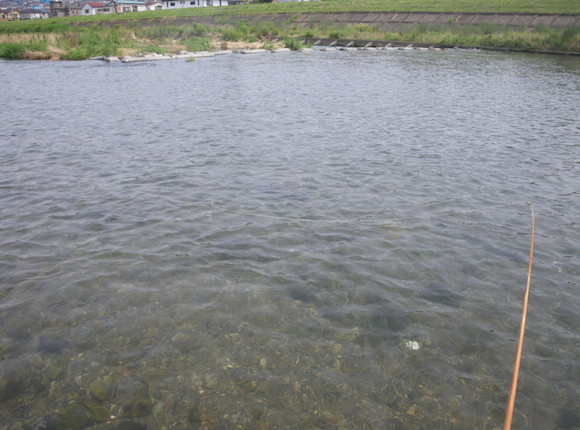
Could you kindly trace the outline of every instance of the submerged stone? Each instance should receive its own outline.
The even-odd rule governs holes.
[[[572,410],[565,409],[559,411],[559,415],[556,422],[557,428],[561,429],[565,429],[574,428],[580,427],[580,417]]]
[[[204,339],[194,334],[189,334],[177,333],[172,339],[173,345],[177,350],[183,354],[196,350],[200,349],[203,345]]]
[[[407,327],[409,323],[408,317],[404,311],[396,308],[381,307],[373,312],[370,319],[370,323],[371,327],[375,327],[383,329],[387,329],[396,332],[400,331]]]
[[[151,414],[152,402],[150,401],[142,400],[138,400],[125,405],[122,409],[122,416],[125,418],[134,418]]]
[[[23,382],[15,379],[9,379],[0,391],[0,403],[7,402],[16,397],[23,391],[24,386]]]
[[[125,420],[120,422],[115,426],[115,430],[146,430],[147,426],[144,424],[135,421],[129,420]]]
[[[93,420],[96,422],[100,422],[104,421],[108,418],[109,414],[106,409],[96,402],[89,400],[87,400],[82,403],[90,410]]]
[[[187,420],[193,429],[197,429],[201,427],[202,424],[201,413],[199,406],[197,404],[190,408],[187,414]]]
[[[132,399],[122,407],[122,416],[125,418],[133,418],[148,415],[151,413],[153,402],[150,395],[149,386],[147,382],[138,378],[133,381],[134,394]]]
[[[40,339],[39,344],[39,351],[49,353],[60,353],[70,345],[70,343],[67,339],[55,337],[46,337]]]
[[[104,359],[104,363],[109,366],[113,366],[126,364],[139,359],[143,357],[143,351],[131,351],[129,352],[118,353],[110,354],[106,355]]]
[[[90,391],[92,396],[98,400],[102,401],[108,399],[112,394],[113,388],[113,384],[114,380],[112,376],[108,375],[101,379],[101,378],[94,382],[90,384]]]
[[[65,367],[54,367],[46,370],[44,374],[50,380],[56,380],[62,373],[64,371]]]
[[[454,290],[443,284],[436,282],[429,284],[425,290],[421,293],[421,297],[426,300],[436,303],[438,303],[452,307],[459,307],[464,299],[464,295]]]
[[[96,341],[96,337],[94,332],[89,327],[85,326],[80,326],[72,329],[72,340],[73,344],[76,348],[83,349],[90,349],[95,345]]]
[[[41,423],[42,427],[39,424],[38,428],[50,430],[82,430],[91,420],[90,412],[84,405],[75,403],[65,406],[49,416],[48,418]]]
[[[152,411],[154,418],[158,418],[161,413],[163,409],[163,402],[157,402],[153,408]]]
[[[308,303],[316,301],[317,299],[316,293],[307,288],[300,286],[295,286],[288,288],[288,292],[292,299],[300,301],[304,303]]]

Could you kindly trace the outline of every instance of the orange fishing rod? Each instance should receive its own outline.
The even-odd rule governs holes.
[[[518,343],[517,350],[509,395],[508,405],[504,425],[504,430],[510,430],[511,426],[515,401],[520,364],[523,346],[524,335],[530,285],[534,245],[535,223],[534,209],[532,204],[530,203],[532,214],[532,228],[531,245],[529,257],[529,265],[528,270],[527,283],[525,292]]]

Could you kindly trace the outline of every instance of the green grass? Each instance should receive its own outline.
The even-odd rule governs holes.
[[[266,3],[221,7],[188,8],[159,11],[59,18],[47,20],[41,24],[22,21],[0,22],[0,33],[6,28],[27,27],[31,29],[35,27],[72,23],[110,21],[147,20],[180,17],[214,17],[224,23],[237,15],[291,14],[289,21],[297,20],[304,13],[326,13],[359,11],[364,12],[386,12],[393,11],[487,13],[530,13],[553,14],[580,14],[580,1],[575,0],[415,0],[328,0],[319,2]]]
[[[20,59],[24,58],[25,51],[47,52],[47,46],[46,41],[34,38],[36,39],[28,42],[10,42],[0,43],[0,58],[13,59]],[[47,53],[46,55],[47,59],[50,55]]]
[[[508,48],[520,50],[558,51],[569,52],[580,52],[580,26],[571,26],[565,29],[548,29],[541,27],[537,30],[530,32],[523,30],[514,30],[501,26],[495,26],[487,23],[471,26],[419,26],[407,32],[399,33],[388,32],[384,36],[384,40],[392,41],[416,42],[443,45],[458,45],[503,48]]]
[[[207,38],[194,37],[185,41],[185,44],[187,48],[187,50],[191,52],[206,51],[210,50],[210,40]]]

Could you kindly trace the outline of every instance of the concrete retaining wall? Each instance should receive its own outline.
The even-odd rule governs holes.
[[[299,15],[297,19],[291,14],[245,15],[237,15],[231,16],[230,21],[235,22],[245,18],[252,23],[266,22],[283,23],[292,20],[293,24],[303,28],[307,28],[312,25],[328,24],[336,26],[363,23],[375,26],[386,31],[397,31],[415,27],[422,24],[429,25],[446,25],[450,23],[457,25],[475,25],[484,22],[516,28],[527,28],[531,30],[540,23],[549,27],[564,28],[570,25],[580,25],[580,15],[513,14],[479,14],[445,13],[393,12],[352,12],[344,13],[306,14]],[[209,25],[216,25],[215,17],[180,17],[178,18],[148,19],[142,21],[148,26],[171,23],[177,25],[182,25],[194,22]],[[103,21],[97,25],[109,26],[131,22],[132,21]],[[93,25],[96,23],[80,23],[77,25]],[[218,17],[218,20],[223,21],[224,17]]]
[[[516,28],[526,27],[532,29],[539,24],[543,24],[549,27],[566,27],[570,25],[580,25],[580,15],[551,15],[529,14],[478,14],[444,13],[394,12],[390,13],[358,13],[303,15],[296,21],[302,23],[320,23],[333,21],[346,24],[363,23],[389,29],[404,27],[414,27],[421,24],[432,25],[445,25],[450,23],[462,25],[475,25],[484,22]]]

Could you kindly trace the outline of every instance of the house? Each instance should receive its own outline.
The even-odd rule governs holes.
[[[161,1],[150,1],[146,3],[147,10],[161,10],[163,9],[163,5]]]
[[[69,16],[80,16],[82,12],[82,7],[74,5],[70,5],[69,8]]]
[[[114,1],[110,1],[104,5],[102,13],[112,13],[141,12],[147,10],[146,3],[137,1],[129,0],[121,0],[117,1],[113,0]]]
[[[66,0],[66,4],[63,0],[50,0],[50,17],[54,18],[58,17],[75,16],[80,16],[82,13],[82,7],[84,4],[77,1]]]
[[[102,13],[101,9],[104,7],[104,3],[96,2],[89,2],[84,5],[81,10],[81,15],[96,15]]]
[[[66,5],[60,0],[51,0],[49,4],[50,4],[50,15],[52,18],[63,17],[68,16],[68,5]]]
[[[171,9],[184,8],[195,7],[218,6],[228,6],[228,0],[162,0],[163,5],[165,9]]]
[[[19,11],[15,9],[12,9],[8,11],[6,15],[8,20],[11,21],[19,20],[20,19],[20,15]]]
[[[36,9],[33,8],[29,9],[24,9],[19,11],[20,17],[21,20],[34,19],[41,19],[45,17],[44,15],[44,11],[40,9]]]
[[[8,18],[10,10],[8,9],[0,9],[0,21],[4,21],[9,19]]]

